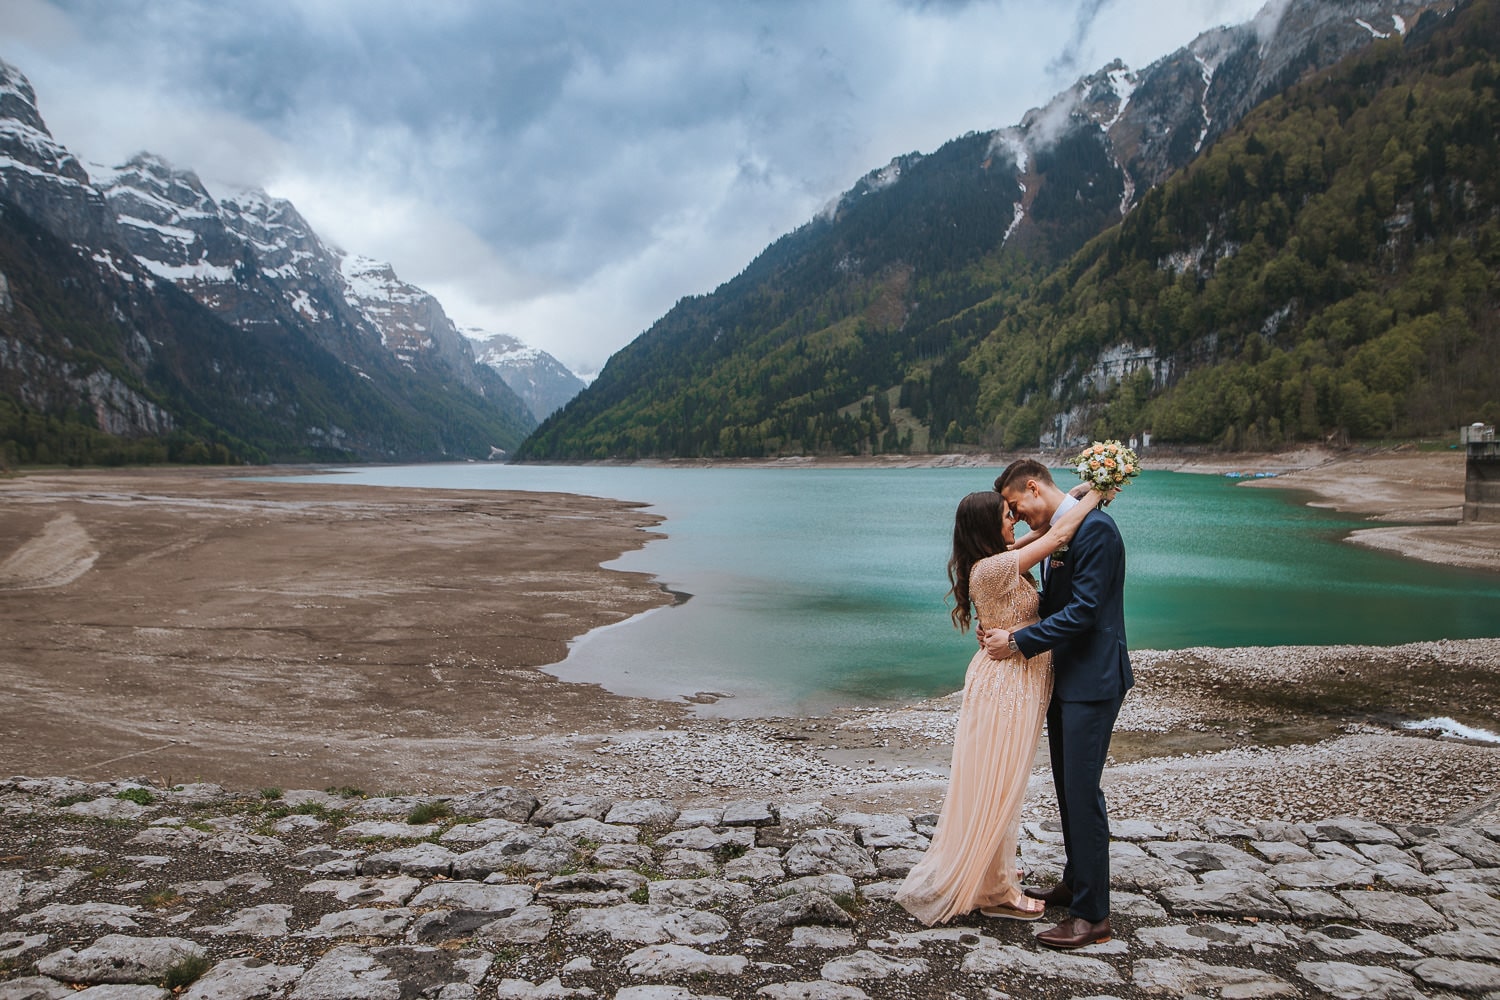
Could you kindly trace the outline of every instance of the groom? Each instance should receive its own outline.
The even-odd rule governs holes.
[[[1070,918],[1037,936],[1041,944],[1066,950],[1109,939],[1109,827],[1100,783],[1114,723],[1126,692],[1133,684],[1123,619],[1124,545],[1113,518],[1098,508],[1084,520],[1071,541],[1042,564],[1041,622],[1011,633],[999,628],[988,630],[982,642],[996,659],[1018,650],[1028,658],[1051,649],[1055,684],[1047,713],[1049,748],[1067,858],[1061,882],[1049,890],[1026,888],[1027,896],[1069,908]],[[1057,488],[1046,466],[1029,458],[1010,464],[994,484],[1008,504],[1011,518],[1024,520],[1033,531],[1043,531],[1077,501]]]

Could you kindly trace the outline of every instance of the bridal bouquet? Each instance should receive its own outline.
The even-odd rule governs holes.
[[[1116,439],[1094,443],[1079,454],[1074,460],[1073,464],[1078,475],[1095,490],[1103,492],[1124,487],[1130,479],[1140,474],[1141,470],[1140,462],[1135,452]]]

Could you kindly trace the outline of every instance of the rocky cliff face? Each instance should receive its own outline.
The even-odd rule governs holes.
[[[46,223],[54,231],[84,245],[99,246],[113,242],[117,234],[112,215],[79,160],[53,139],[37,109],[35,92],[20,71],[0,59],[0,194],[27,207],[28,212]]]

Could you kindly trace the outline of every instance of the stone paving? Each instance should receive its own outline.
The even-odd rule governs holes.
[[[1071,953],[1050,952],[1033,942],[1039,925],[970,916],[926,930],[890,900],[929,840],[935,816],[830,812],[819,805],[734,800],[706,808],[681,808],[668,801],[577,796],[545,800],[513,787],[449,797],[364,797],[350,790],[235,793],[213,786],[16,778],[0,782],[0,1000],[49,1000],[91,993],[91,1000],[251,1000],[619,998],[623,1000],[759,997],[786,1000],[934,997],[1337,997],[1500,997],[1500,828],[1382,824],[1352,817],[1300,824],[1207,818],[1195,823],[1115,822],[1112,854],[1115,939]],[[1045,824],[1026,824],[1021,852],[1029,880],[1044,885],[1059,875],[1062,838]]]

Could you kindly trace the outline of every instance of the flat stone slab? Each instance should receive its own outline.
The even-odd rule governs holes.
[[[581,795],[560,797],[549,800],[535,811],[530,818],[531,823],[547,826],[562,822],[586,818],[602,821],[614,804],[613,800],[600,796]]]
[[[1220,923],[1140,928],[1135,935],[1135,940],[1148,947],[1161,947],[1179,951],[1207,952],[1210,948],[1235,947],[1249,947],[1259,953],[1290,947],[1294,942],[1280,928],[1269,924]]]
[[[256,958],[231,958],[217,963],[180,995],[182,1000],[258,1000],[262,998],[281,995],[286,988],[299,980],[304,971],[304,967],[279,965]]]
[[[324,915],[315,927],[302,933],[308,937],[396,937],[402,934],[415,916],[414,911],[404,907],[390,909],[358,908]]]
[[[675,944],[658,944],[644,947],[628,954],[621,961],[628,975],[639,978],[680,978],[696,975],[740,976],[749,964],[749,959],[739,955],[710,955],[688,946]]]
[[[419,877],[446,876],[452,871],[457,854],[449,848],[433,843],[423,843],[371,855],[360,861],[361,874],[372,875],[396,872]]]
[[[670,827],[681,814],[679,809],[671,803],[661,799],[640,799],[616,802],[604,818],[604,823],[639,826]],[[722,813],[720,819],[716,819],[712,825],[716,825],[721,821]]]
[[[730,926],[721,916],[687,908],[655,905],[626,904],[606,908],[573,910],[567,917],[567,932],[577,935],[603,933],[618,941],[648,944],[671,942],[686,944],[708,944],[727,938]]]
[[[704,878],[700,879],[669,879],[650,882],[648,886],[649,903],[698,909],[713,909],[748,904],[753,897],[753,892],[748,886],[725,880]]]
[[[28,924],[39,923],[44,925],[77,924],[108,927],[118,930],[137,929],[140,925],[135,918],[144,918],[144,912],[138,907],[96,902],[88,902],[77,904],[51,903],[34,912],[16,918],[17,924]]]
[[[1428,902],[1458,926],[1484,930],[1500,928],[1500,900],[1484,892],[1476,891],[1451,891],[1429,897]]]
[[[1132,979],[1134,985],[1151,993],[1164,993],[1176,996],[1203,995],[1202,991],[1213,991],[1223,998],[1251,998],[1301,995],[1293,984],[1262,970],[1210,964],[1191,959],[1140,959],[1134,965]]]
[[[848,833],[831,828],[820,828],[803,833],[786,853],[783,863],[788,874],[796,876],[831,873],[839,873],[854,877],[872,878],[879,874],[872,858]]]
[[[370,905],[379,904],[404,905],[422,888],[423,882],[415,877],[399,875],[397,876],[356,879],[318,880],[303,887],[302,892],[331,894],[342,903]]]
[[[475,935],[477,940],[503,945],[512,944],[516,945],[537,944],[545,940],[551,931],[555,919],[553,909],[543,905],[530,905],[519,908],[512,913],[493,920],[476,930]]]
[[[791,982],[767,985],[758,990],[756,995],[766,997],[772,1000],[868,1000],[868,994],[854,986],[821,980],[809,982]]]
[[[857,943],[853,933],[846,928],[813,925],[793,926],[789,944],[790,948],[853,949]]]
[[[1382,844],[1400,845],[1403,841],[1402,837],[1389,828],[1377,823],[1362,819],[1347,817],[1341,817],[1314,824],[1318,835],[1322,839],[1351,843]]]
[[[1100,959],[1086,957],[1088,947],[1074,952],[1033,951],[1008,945],[977,947],[964,956],[961,968],[963,972],[973,975],[993,975],[1009,977],[1018,974],[1096,985],[1116,985],[1124,982],[1112,965]]]
[[[200,927],[203,931],[217,935],[241,935],[265,938],[275,938],[285,936],[288,932],[288,923],[292,914],[292,907],[285,904],[262,904],[241,910],[224,923]]]
[[[664,848],[679,848],[702,851],[710,851],[729,846],[748,848],[755,846],[755,835],[752,829],[720,829],[698,826],[694,826],[665,834],[656,841],[656,846]]]
[[[1320,990],[1339,1000],[1424,1000],[1425,995],[1412,977],[1398,970],[1375,966],[1366,966],[1343,962],[1300,962],[1296,967],[1298,974]]]
[[[1308,931],[1303,939],[1325,954],[1341,957],[1365,954],[1418,958],[1420,953],[1399,940],[1373,930],[1340,924],[1334,924]]]
[[[1172,913],[1227,914],[1277,919],[1289,916],[1290,911],[1286,903],[1275,895],[1276,884],[1270,879],[1254,872],[1223,871],[1219,873],[1225,877],[1192,885],[1164,887],[1159,896]]]
[[[903,960],[889,957],[867,950],[860,950],[846,956],[831,960],[823,965],[820,971],[822,978],[832,982],[849,983],[867,980],[881,980],[894,976],[901,977],[924,974],[929,970],[928,962],[920,958]]]
[[[4,981],[0,981],[0,1000],[62,1000],[75,996],[76,992],[65,984],[46,977],[34,976]]]
[[[805,890],[777,900],[750,908],[740,918],[741,926],[751,935],[765,935],[778,928],[814,924],[829,926],[847,926],[853,923],[852,917],[829,896],[816,890]]]
[[[1320,859],[1312,861],[1277,864],[1268,869],[1266,873],[1281,887],[1297,889],[1320,888],[1334,888],[1345,886],[1365,885],[1373,880],[1370,871],[1371,865],[1346,859]]]
[[[1411,969],[1419,979],[1432,986],[1472,993],[1500,990],[1500,966],[1482,962],[1468,961],[1439,957],[1418,960]]]
[[[397,840],[423,840],[438,833],[441,828],[438,824],[413,824],[384,820],[366,820],[347,825],[340,830],[338,835],[340,839],[351,840],[355,839],[362,840],[390,839]]]
[[[412,908],[435,907],[446,907],[485,911],[513,910],[530,905],[535,897],[535,891],[528,885],[513,883],[492,884],[475,881],[443,881],[427,885],[409,899]]]
[[[1211,841],[1153,841],[1144,845],[1146,850],[1163,860],[1195,873],[1220,870],[1251,871],[1263,871],[1270,867],[1267,863],[1230,845]]]
[[[590,840],[597,844],[611,843],[632,844],[639,840],[639,830],[634,826],[614,825],[589,817],[584,817],[579,819],[563,821],[553,824],[551,832],[555,836],[562,837],[570,841]]]
[[[1428,935],[1417,940],[1415,944],[1429,953],[1440,956],[1487,959],[1493,961],[1500,961],[1500,933],[1463,929]]]
[[[1279,890],[1275,894],[1289,909],[1293,918],[1302,919],[1351,920],[1357,918],[1358,914],[1353,908],[1332,894],[1318,890]]]
[[[499,786],[468,795],[460,796],[449,801],[450,808],[455,816],[470,816],[485,819],[502,819],[517,823],[525,823],[539,806],[536,796],[527,791],[507,786]]]
[[[512,835],[523,828],[520,824],[508,819],[500,818],[487,818],[471,823],[462,823],[454,826],[439,836],[439,842],[446,845],[458,845],[462,846],[489,843]]]
[[[1361,920],[1372,924],[1406,926],[1423,930],[1436,930],[1450,927],[1449,921],[1429,905],[1424,900],[1394,892],[1378,890],[1365,891],[1341,891],[1339,896],[1358,913]]]
[[[723,810],[722,824],[729,827],[748,826],[757,827],[775,825],[779,821],[776,807],[770,801],[754,800],[744,800],[727,804]]]
[[[37,962],[37,971],[43,975],[71,982],[94,983],[158,983],[164,978],[168,969],[185,959],[208,957],[205,949],[193,941],[175,937],[134,937],[109,933],[80,951],[68,948],[44,957]]]

